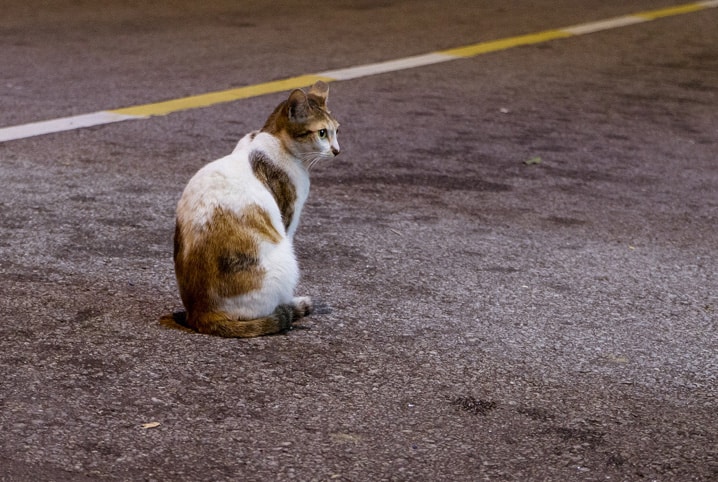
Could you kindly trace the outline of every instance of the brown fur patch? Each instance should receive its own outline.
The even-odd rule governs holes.
[[[275,244],[279,243],[282,238],[281,234],[277,231],[272,223],[268,212],[259,206],[260,205],[253,204],[246,209],[242,215],[242,220],[248,228],[252,230],[265,240]]]
[[[220,208],[215,211],[210,221],[200,232],[194,232],[191,227],[182,226],[178,223],[175,234],[175,268],[181,297],[187,310],[187,325],[200,331],[198,325],[200,318],[216,311],[218,303],[224,298],[242,295],[261,288],[265,272],[259,262],[259,242],[264,241],[278,243],[282,238],[271,223],[268,213],[255,204],[238,216],[234,213]]]
[[[287,173],[273,163],[266,155],[259,151],[255,150],[250,153],[249,158],[251,166],[255,175],[267,188],[272,194],[279,207],[285,229],[288,229],[292,221],[294,214],[294,207],[296,200],[296,190]]]

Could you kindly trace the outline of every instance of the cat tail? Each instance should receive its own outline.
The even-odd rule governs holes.
[[[271,315],[265,317],[249,320],[237,320],[222,312],[214,312],[204,313],[190,320],[186,312],[178,312],[162,317],[160,321],[164,326],[191,329],[200,333],[231,338],[246,338],[279,333],[291,329],[293,322],[311,313],[313,309],[311,299],[307,297],[293,299],[292,304],[279,305]]]
[[[290,305],[279,305],[271,315],[265,317],[249,320],[241,320],[231,319],[227,314],[220,312],[215,312],[205,313],[201,315],[191,323],[192,327],[200,333],[230,338],[246,338],[279,333],[290,329],[294,318],[294,308]]]

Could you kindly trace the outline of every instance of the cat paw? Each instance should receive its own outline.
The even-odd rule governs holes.
[[[301,318],[308,315],[312,313],[313,309],[313,305],[311,297],[295,297],[292,302],[294,315],[295,319]]]

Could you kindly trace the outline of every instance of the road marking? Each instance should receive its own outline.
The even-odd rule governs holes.
[[[600,21],[582,24],[577,26],[564,28],[563,30],[571,33],[574,35],[583,35],[606,30],[627,26],[639,23],[647,22],[648,18],[643,18],[633,15]]]
[[[20,139],[47,134],[113,123],[141,118],[137,116],[119,114],[113,111],[102,111],[92,113],[37,122],[2,128],[0,128],[0,142]]]
[[[319,80],[329,82],[336,79],[319,74],[311,74],[259,84],[222,91],[208,93],[160,102],[113,110],[108,112],[126,116],[145,118],[151,116],[158,116],[180,111],[209,106],[262,95],[308,86]]]
[[[142,119],[254,97],[309,86],[319,79],[327,82],[347,80],[393,72],[471,57],[521,46],[537,44],[559,39],[598,32],[718,7],[718,0],[708,0],[631,14],[610,19],[585,23],[573,26],[479,43],[410,57],[304,75],[237,88],[129,107],[0,128],[0,143],[13,140],[136,119]]]
[[[718,6],[718,2],[714,1],[704,1],[695,3],[676,6],[657,10],[642,12],[635,14],[637,16],[646,18],[650,20],[666,17],[690,13],[704,9]]]
[[[409,57],[388,61],[323,72],[318,75],[335,80],[346,80],[392,72],[423,66],[435,64],[451,60],[456,60],[456,56],[444,53],[438,52]]]
[[[552,40],[572,36],[573,34],[562,29],[557,29],[531,34],[524,35],[503,39],[485,42],[457,48],[441,51],[441,53],[459,58],[471,57],[483,54],[512,48],[520,46],[528,45],[546,42]]]

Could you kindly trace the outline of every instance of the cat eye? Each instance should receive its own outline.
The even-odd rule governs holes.
[[[320,129],[318,132],[319,137],[322,139],[326,138],[327,136],[327,129]]]

